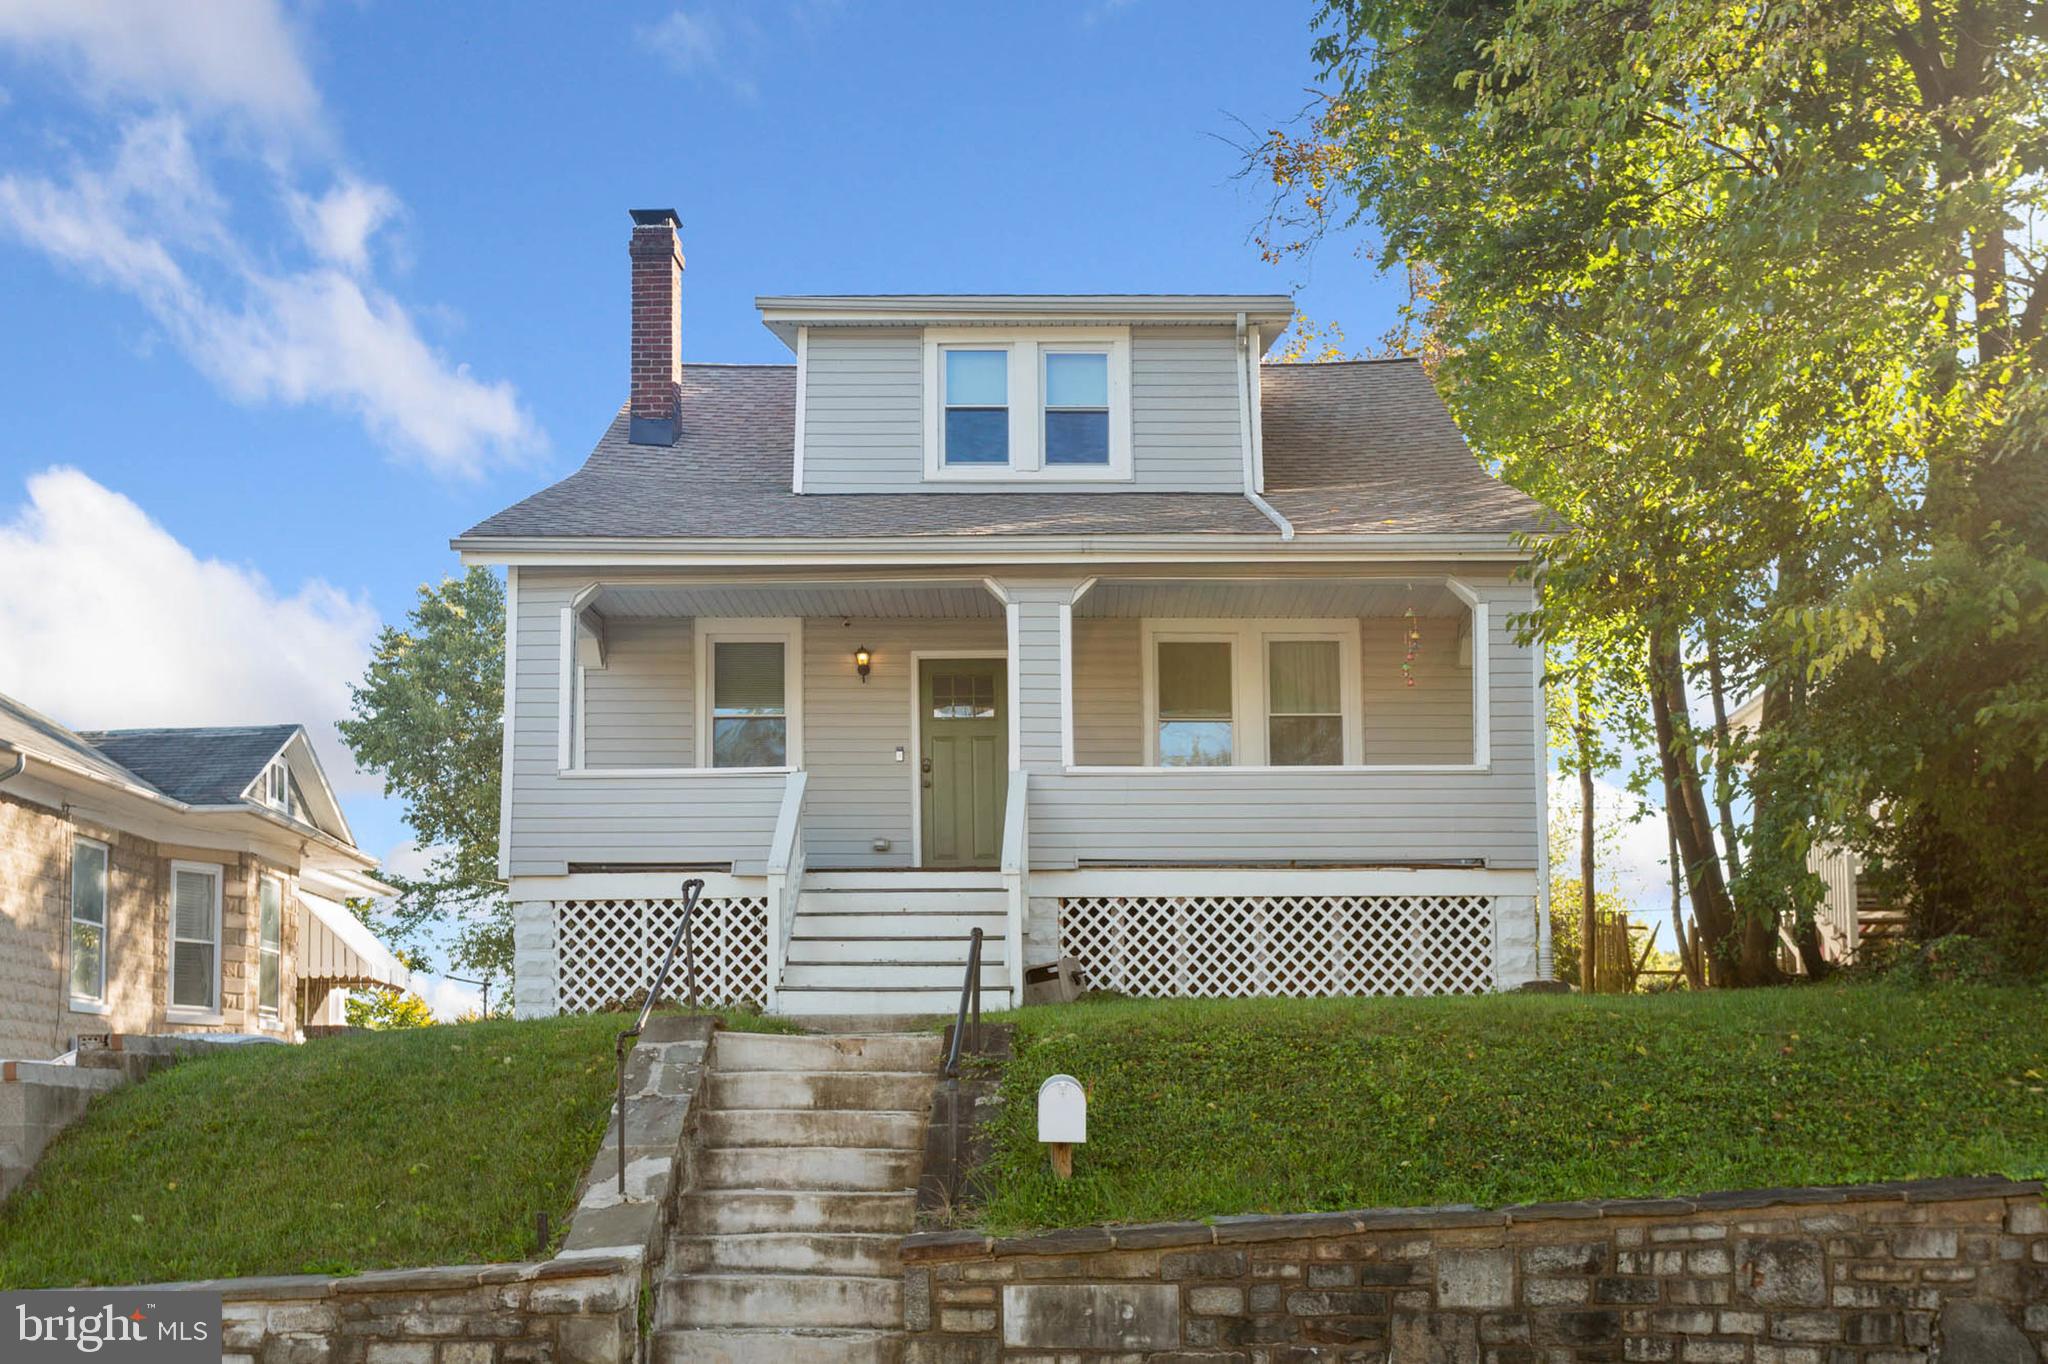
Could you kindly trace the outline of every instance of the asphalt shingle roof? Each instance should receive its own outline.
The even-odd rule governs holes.
[[[54,749],[66,758],[100,777],[147,787],[152,784],[102,753],[74,731],[11,698],[0,694],[0,740],[14,747],[47,752]]]
[[[929,493],[797,495],[792,490],[795,367],[699,365],[684,365],[679,438],[673,447],[633,446],[622,408],[581,470],[467,530],[464,538],[525,537],[664,538],[853,538],[902,536],[1045,535],[1278,534],[1270,521],[1241,495],[1174,493]],[[1264,367],[1262,381],[1268,499],[1305,534],[1494,533],[1536,527],[1538,504],[1492,479],[1472,456],[1420,367],[1409,360]]]
[[[268,763],[298,729],[296,725],[279,725],[207,728],[168,728],[78,732],[78,738],[171,798],[193,805],[235,804]]]

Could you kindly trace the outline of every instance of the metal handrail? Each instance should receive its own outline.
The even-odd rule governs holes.
[[[687,1004],[693,1014],[698,1008],[696,972],[692,931],[695,911],[704,888],[703,879],[692,878],[682,883],[683,913],[662,960],[650,979],[634,1026],[621,1032],[615,1041],[615,1058],[617,1079],[618,1167],[618,1192],[622,1199],[626,1190],[625,1175],[626,1119],[624,1077],[627,1042],[640,1036],[669,976],[679,948],[684,954]]]
[[[966,1034],[971,1001],[975,1052],[980,1050],[981,1036],[981,964],[984,936],[984,930],[976,926],[971,932],[969,955],[952,1037],[943,1076],[948,1079],[957,1079],[963,1039]]]

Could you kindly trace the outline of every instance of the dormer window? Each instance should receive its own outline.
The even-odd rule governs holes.
[[[1010,459],[1008,387],[1009,354],[1005,349],[944,348],[944,394],[943,463],[949,467],[1008,466]]]
[[[1128,332],[1063,328],[931,328],[925,332],[926,420],[926,477],[935,480],[1075,482],[1130,479],[1131,428]]]

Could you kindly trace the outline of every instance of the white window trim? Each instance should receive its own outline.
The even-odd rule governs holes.
[[[74,833],[68,892],[65,979],[68,1011],[76,1013],[104,1015],[110,1012],[107,991],[108,960],[112,943],[111,848],[105,841]],[[76,854],[80,845],[96,847],[102,855],[101,878],[102,922],[98,989],[92,997],[71,994],[72,969],[71,956],[76,938],[75,931],[76,879],[78,872]]]
[[[224,1021],[222,1002],[224,917],[223,906],[226,869],[222,864],[173,859],[166,888],[166,1017],[169,1021],[203,1023]],[[180,871],[208,876],[213,886],[214,967],[209,1006],[176,1005],[175,948],[177,942],[175,905],[176,878]]]
[[[266,873],[259,877],[258,896],[255,915],[257,944],[258,972],[252,992],[255,1012],[260,1018],[274,1024],[281,1020],[283,1000],[285,996],[283,965],[284,919],[287,901],[285,879],[278,874]],[[274,1006],[264,1006],[261,997],[261,965],[265,949],[262,937],[261,908],[262,885],[267,883],[276,887],[278,899],[278,933],[276,954],[278,961],[278,1003]]]
[[[803,628],[802,618],[698,618],[693,619],[692,661],[694,676],[696,758],[701,771],[725,774],[787,773],[803,767],[803,703],[804,681]],[[712,763],[712,733],[713,647],[719,642],[782,642],[785,647],[786,764],[779,767],[714,767]]]
[[[1076,482],[1129,482],[1132,477],[1132,391],[1129,329],[1038,328],[929,328],[923,333],[925,478],[930,481],[1067,483]],[[1008,351],[1009,462],[1005,465],[947,466],[943,458],[944,418],[944,351],[953,347]],[[1108,358],[1109,416],[1109,461],[1106,466],[1044,465],[1043,356],[1048,351],[1105,353]]]

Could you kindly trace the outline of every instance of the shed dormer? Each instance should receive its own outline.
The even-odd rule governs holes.
[[[765,323],[798,358],[793,490],[801,493],[948,492],[1243,492],[1256,486],[1258,459],[1258,361],[1293,317],[1289,298],[1267,295],[779,296],[756,299]]]

